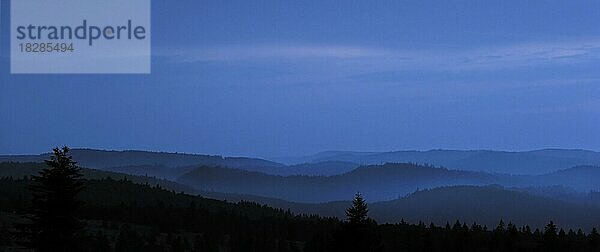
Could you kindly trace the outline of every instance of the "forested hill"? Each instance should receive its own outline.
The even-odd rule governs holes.
[[[449,225],[412,224],[404,223],[378,225],[373,222],[365,222],[357,234],[352,225],[333,218],[295,215],[290,212],[248,202],[230,203],[170,191],[154,186],[136,184],[125,180],[102,179],[84,181],[85,188],[78,197],[86,202],[78,214],[85,222],[85,233],[81,233],[78,246],[88,251],[233,251],[296,252],[339,251],[356,239],[363,239],[378,251],[386,252],[399,251],[508,251],[515,248],[519,251],[538,251],[530,248],[539,248],[543,251],[597,251],[600,247],[600,235],[595,231],[584,229],[563,230],[550,223],[543,229],[526,226],[514,226],[508,219],[500,225],[484,227],[478,224],[466,223],[461,220],[451,221]],[[17,243],[24,240],[16,231],[16,226],[24,221],[20,216],[29,205],[31,194],[25,188],[31,181],[2,178],[0,182],[0,189],[3,193],[0,202],[0,249],[22,249]],[[371,212],[381,211],[373,204]],[[421,198],[426,196],[415,194],[415,198]]]
[[[600,226],[600,206],[571,204],[556,200],[532,195],[495,186],[450,186],[418,191],[400,199],[386,202],[379,202],[371,204],[371,214],[377,217],[378,221],[395,223],[404,219],[411,222],[420,221],[442,224],[448,221],[459,220],[469,223],[476,222],[490,227],[496,225],[500,218],[518,225],[527,225],[541,228],[550,220],[565,228],[584,228],[589,229]]]
[[[267,172],[271,172],[278,169],[284,165],[262,159],[241,157],[227,157],[207,155],[175,153],[139,151],[132,150],[128,151],[112,151],[88,149],[72,149],[71,154],[80,166],[91,168],[131,174],[155,176],[164,178],[173,179],[187,172],[197,165],[222,166]],[[49,154],[41,154],[39,155],[6,155],[0,156],[0,162],[41,162],[49,158]]]
[[[424,222],[439,225],[460,220],[471,224],[475,222],[490,227],[495,227],[500,219],[520,225],[528,225],[533,228],[542,228],[551,219],[564,228],[583,228],[587,230],[600,226],[600,200],[595,204],[578,204],[532,194],[513,189],[496,186],[449,186],[417,191],[406,196],[395,200],[369,203],[370,216],[381,223],[397,223],[403,220],[413,223]],[[215,199],[244,200],[250,200],[279,208],[290,209],[296,213],[318,214],[322,216],[332,216],[343,218],[345,209],[351,202],[347,200],[315,204],[298,203],[246,195],[227,194],[204,192],[203,194]],[[371,196],[365,193],[367,199]]]
[[[461,170],[520,175],[540,175],[554,172],[578,166],[600,166],[600,153],[586,150],[572,150],[552,149],[518,152],[475,150],[471,151],[449,150],[375,152],[346,152],[340,151],[324,152],[311,156],[287,159],[276,159],[280,161],[293,161],[293,164],[285,165],[263,159],[247,157],[227,157],[210,155],[140,151],[133,150],[123,151],[112,151],[88,149],[72,149],[72,156],[81,166],[91,168],[130,174],[154,176],[173,180],[199,166],[219,166],[284,176],[295,175],[326,176],[339,175],[350,171],[362,165],[378,165],[386,163],[412,163],[437,166],[455,170]],[[0,155],[0,162],[41,162],[49,157],[47,153],[38,155]]]
[[[600,165],[600,153],[586,150],[552,149],[516,152],[483,150],[445,150],[411,151],[371,152],[333,151],[319,153],[314,155],[296,158],[275,159],[281,162],[306,163],[329,161],[339,161],[350,162],[364,165],[390,163],[408,163],[429,164],[453,169],[479,171],[497,173],[539,175],[573,167],[581,165]]]
[[[141,184],[158,185],[168,190],[172,190],[178,192],[184,192],[192,194],[197,194],[196,190],[189,186],[184,185],[171,181],[155,177],[141,176],[93,169],[83,168],[81,170],[84,179],[95,180],[109,178],[116,180],[126,179],[134,183]],[[42,163],[25,162],[27,163],[4,162],[0,162],[0,178],[22,179],[24,177],[30,177],[39,174],[37,173],[48,166]]]
[[[539,180],[547,184],[556,184],[556,185],[568,183],[571,187],[577,190],[582,190],[586,191],[593,190],[600,190],[600,166],[578,166],[570,168],[561,170],[554,172],[538,177]]]
[[[420,188],[430,188],[440,186],[462,184],[478,185],[497,184],[506,184],[507,177],[477,172],[451,170],[440,168],[410,164],[386,164],[361,167],[341,175],[329,176],[275,176],[262,173],[222,167],[209,167],[205,166],[199,167],[179,178],[177,182],[191,186],[203,191],[214,191],[226,193],[232,193],[249,194],[266,197],[278,198],[290,201],[311,203],[343,200],[357,191],[370,195],[370,201],[392,200],[403,196]]]
[[[403,219],[413,221],[421,220],[440,224],[458,219],[490,225],[502,218],[518,223],[525,223],[534,226],[543,225],[549,218],[567,227],[588,227],[598,222],[600,202],[591,202],[587,205],[581,203],[589,200],[578,201],[568,194],[556,198],[556,193],[564,193],[564,189],[552,187],[512,188],[505,188],[497,186],[456,186],[428,189],[422,186],[424,181],[450,181],[453,177],[457,183],[465,183],[467,178],[485,185],[492,181],[487,174],[453,171],[444,169],[407,164],[390,164],[382,166],[364,166],[343,176],[321,177],[294,176],[284,177],[218,167],[204,167],[201,177],[206,180],[206,187],[193,188],[173,182],[151,177],[137,176],[91,169],[82,169],[85,179],[96,180],[110,177],[114,180],[126,179],[139,184],[158,185],[168,190],[179,192],[198,193],[206,197],[238,201],[247,200],[304,213],[343,217],[345,207],[349,204],[347,196],[361,190],[370,202],[382,195],[377,189],[388,188],[390,194],[401,188],[396,185],[407,185],[420,186],[420,190],[395,200],[371,203],[371,217],[382,222],[397,222]],[[46,165],[38,163],[0,163],[0,177],[10,177],[17,179],[35,174]],[[288,197],[292,192],[304,200],[313,196],[329,197],[337,193],[342,201],[314,204],[300,203],[276,199]],[[563,171],[569,173],[586,172],[595,172],[598,167],[578,167]],[[330,184],[330,188],[326,189],[322,186]],[[336,189],[335,185],[346,186]],[[260,198],[261,194],[272,193]],[[228,188],[235,192],[226,192]],[[392,182],[384,182],[387,178]]]
[[[372,165],[362,166],[340,175],[326,176],[278,176],[262,173],[224,167],[215,167],[201,166],[180,177],[177,181],[203,191],[213,191],[225,193],[250,194],[258,196],[283,199],[289,201],[312,203],[343,200],[346,195],[358,191],[371,195],[370,200],[377,201],[392,200],[417,190],[442,186],[463,185],[484,185],[497,184],[505,187],[530,188],[533,192],[538,187],[563,187],[565,191],[573,190],[577,193],[584,194],[600,189],[600,166],[581,166],[541,175],[512,175],[471,171],[453,170],[437,167],[403,163],[388,163],[383,165]],[[551,192],[546,193],[540,192],[549,196]]]
[[[86,234],[78,234],[82,237],[80,246],[86,247],[86,251],[192,251],[217,251],[221,250],[238,251],[297,251],[298,247],[316,237],[323,243],[341,224],[337,219],[294,215],[290,212],[248,202],[230,203],[166,190],[156,186],[136,184],[128,180],[101,179],[101,180],[84,180],[84,189],[78,197],[85,202],[78,215],[86,221]],[[7,178],[0,178],[0,190],[3,194],[0,198],[0,251],[5,248],[22,249],[17,242],[23,239],[16,230],[16,226],[25,220],[19,215],[25,213],[31,201],[31,194],[26,188],[32,181]]]

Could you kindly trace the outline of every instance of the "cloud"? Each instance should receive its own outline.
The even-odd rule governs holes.
[[[449,63],[454,63],[452,69],[500,68],[556,64],[571,64],[578,63],[600,59],[600,39],[590,39],[586,40],[551,42],[523,43],[507,46],[483,48],[461,52],[455,52],[445,60]]]
[[[600,99],[590,99],[588,100],[580,101],[573,103],[563,104],[543,105],[522,107],[514,111],[518,113],[531,114],[543,114],[566,113],[596,113],[600,112]]]
[[[328,59],[337,59],[342,60],[346,59],[367,58],[379,58],[384,57],[391,52],[385,50],[374,48],[355,46],[347,46],[331,45],[327,46],[311,45],[276,45],[244,45],[218,46],[198,48],[182,48],[162,50],[158,55],[168,57],[178,62],[219,62],[242,61],[262,61],[295,60]]]
[[[389,84],[415,85],[437,83],[451,84],[455,87],[461,83],[472,83],[477,87],[489,82],[522,83],[517,85],[527,86],[539,85],[534,81],[541,81],[545,85],[549,85],[548,79],[567,83],[570,79],[595,78],[599,76],[581,76],[569,66],[580,66],[589,69],[590,63],[600,62],[600,39],[533,42],[463,49],[431,50],[353,45],[345,45],[285,44],[281,43],[267,44],[230,45],[187,47],[155,48],[153,55],[160,57],[159,61],[168,64],[186,64],[194,69],[208,63],[211,67],[224,67],[231,71],[242,70],[235,76],[266,85],[292,84],[297,85],[347,85],[351,83],[358,85]],[[247,71],[260,72],[259,77],[245,75]],[[553,74],[558,71],[568,75]],[[527,73],[537,67],[536,72]],[[499,84],[491,86],[504,86]]]
[[[321,61],[326,60],[328,64],[337,64],[351,67],[354,65],[370,69],[387,70],[413,68],[433,70],[454,70],[458,71],[494,68],[505,68],[554,64],[572,64],[600,59],[600,39],[587,39],[585,40],[560,41],[525,43],[503,46],[499,46],[461,50],[416,50],[397,48],[383,48],[360,46],[334,45],[296,45],[274,44],[216,46],[190,48],[168,48],[161,50],[158,54],[180,63],[209,62],[240,62],[270,64],[277,64],[282,61],[299,63]]]

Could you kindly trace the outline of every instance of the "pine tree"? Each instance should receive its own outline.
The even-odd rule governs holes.
[[[350,208],[346,209],[346,213],[348,221],[351,224],[363,224],[367,221],[368,208],[367,204],[362,197],[361,193],[356,193],[355,197],[352,202],[352,206]]]
[[[544,251],[557,251],[558,244],[557,231],[557,226],[552,222],[554,221],[550,221],[545,227],[545,231],[543,235],[543,245]]]
[[[80,180],[81,175],[80,170],[69,154],[69,148],[65,146],[61,149],[57,148],[53,149],[53,154],[49,160],[44,160],[48,167],[39,172],[39,176],[32,176],[32,184],[28,187],[33,196],[31,209],[31,213],[28,217],[32,223],[26,227],[30,235],[30,246],[37,251],[74,251],[77,243],[76,236],[82,227],[82,223],[75,217],[82,202],[75,198],[79,192],[83,189],[83,184]]]
[[[551,238],[555,238],[557,233],[557,226],[552,222],[554,221],[551,221],[546,225],[545,230],[545,234],[544,232],[545,237]]]
[[[505,224],[503,220],[501,219],[497,227],[496,227],[495,231],[500,233],[504,233],[505,229]]]
[[[377,251],[379,247],[379,241],[380,239],[376,232],[377,223],[373,220],[367,218],[368,210],[366,202],[360,193],[357,193],[352,202],[352,206],[346,209],[346,213],[348,221],[342,225],[342,229],[335,234],[334,245],[331,251],[350,252],[362,252]]]

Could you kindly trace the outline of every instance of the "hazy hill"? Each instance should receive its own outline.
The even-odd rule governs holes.
[[[93,179],[97,180],[109,177],[115,180],[120,180],[125,178],[128,180],[138,184],[148,184],[152,186],[159,185],[163,188],[179,192],[184,192],[194,194],[198,192],[191,187],[183,185],[167,180],[154,177],[143,176],[139,176],[115,172],[105,171],[94,169],[82,168],[83,179]],[[29,177],[33,175],[37,175],[39,171],[40,171],[47,166],[42,163],[34,163],[30,162],[26,163],[2,162],[0,165],[0,178],[9,178],[20,179],[26,176]]]
[[[589,228],[600,225],[600,209],[570,204],[566,204],[561,201],[531,195],[524,193],[491,186],[480,187],[474,186],[452,186],[420,191],[398,200],[374,203],[370,205],[372,215],[382,222],[397,222],[403,218],[408,221],[416,221],[421,220],[427,223],[432,222],[440,224],[457,219],[470,223],[476,222],[493,227],[497,226],[499,218],[521,225],[527,224],[536,227],[541,227],[550,220],[554,220],[559,225],[565,227],[582,227]]]
[[[172,180],[200,166],[219,166],[282,176],[295,175],[328,176],[341,174],[352,170],[360,165],[366,165],[390,163],[409,163],[426,164],[445,167],[449,169],[525,175],[539,175],[561,170],[576,166],[586,166],[600,165],[600,153],[586,150],[572,150],[550,149],[521,152],[487,151],[479,150],[470,151],[450,150],[375,152],[359,152],[337,151],[322,152],[312,156],[288,159],[281,159],[281,161],[294,161],[298,163],[288,166],[262,159],[241,157],[228,157],[192,154],[138,151],[110,151],[87,149],[72,149],[72,155],[82,166],[92,168],[138,175],[156,176]],[[0,162],[12,161],[23,162],[39,162],[48,158],[49,153],[38,155],[8,155],[0,156]]]
[[[213,191],[201,191],[200,195],[210,198],[223,199],[233,202],[248,200],[270,205],[277,208],[290,209],[298,213],[313,213],[322,215],[343,217],[344,209],[350,204],[348,201],[356,191],[361,191],[369,201],[377,201],[381,194],[381,188],[403,188],[392,183],[383,181],[382,178],[389,178],[399,184],[411,184],[414,180],[419,186],[429,181],[430,186],[435,187],[436,178],[453,179],[457,183],[475,182],[480,183],[490,183],[490,174],[457,171],[407,164],[388,164],[379,166],[365,166],[340,176],[320,177],[294,176],[284,177],[233,169],[204,167],[198,170],[212,182],[211,187],[223,186],[223,189],[241,190],[230,186],[224,180],[230,178],[246,191],[242,194]],[[585,204],[579,204],[547,198],[569,191],[563,188],[543,187],[521,189],[495,186],[465,186],[461,185],[414,191],[407,196],[389,201],[370,203],[370,216],[381,222],[396,222],[402,219],[413,222],[422,221],[443,224],[448,221],[452,223],[457,219],[471,223],[475,221],[490,227],[495,226],[500,218],[520,224],[528,224],[535,227],[543,225],[550,219],[554,220],[563,227],[588,227],[600,225],[600,210]],[[147,177],[128,175],[91,169],[83,169],[84,178],[93,180],[112,177],[115,185],[125,185],[116,181],[125,177],[134,183],[154,185],[158,184],[169,190],[182,191],[194,191],[173,182]],[[20,178],[34,174],[45,166],[38,163],[0,163],[0,177]],[[100,198],[90,194],[91,199],[108,204],[116,204],[125,197],[129,201],[149,201],[153,196],[145,194],[143,199],[133,194],[118,196],[106,193]],[[327,197],[339,197],[339,201],[314,204],[292,202],[274,198],[285,198],[288,192],[299,199],[322,200],[320,196]],[[589,168],[578,167],[565,172],[581,171]],[[298,186],[308,182],[314,183],[307,187]],[[274,194],[261,197],[259,193]],[[324,190],[333,182],[335,186]],[[224,179],[220,183],[215,177]],[[272,192],[265,189],[272,186]],[[196,189],[209,189],[202,186]],[[112,186],[113,190],[122,190]],[[8,192],[15,191],[7,187]],[[276,194],[282,191],[286,194]],[[88,185],[93,186],[95,181]]]
[[[124,151],[113,151],[86,149],[72,149],[71,154],[80,166],[97,169],[140,175],[147,175],[172,179],[189,171],[197,165],[222,166],[267,172],[270,172],[284,166],[277,163],[261,159],[240,157],[226,157],[206,155],[159,152],[137,151],[132,150]],[[6,155],[0,156],[0,162],[41,162],[45,159],[49,159],[49,153],[37,155]]]
[[[306,163],[288,166],[277,171],[279,172],[274,175],[298,175],[321,176],[329,176],[342,174],[350,171],[360,166],[355,163],[339,161],[323,161],[325,162],[310,163]]]
[[[570,187],[562,185],[550,185],[546,186],[539,186],[517,187],[506,188],[513,191],[523,192],[531,195],[554,199],[562,201],[566,203],[572,204],[587,205],[594,202],[591,201],[591,191],[578,191]]]
[[[576,150],[547,149],[542,150],[519,152],[493,151],[477,150],[472,151],[450,150],[410,151],[378,152],[357,152],[331,151],[301,158],[294,160],[304,163],[330,161],[342,161],[360,164],[380,164],[390,162],[404,163],[408,162],[446,167],[452,169],[479,171],[483,171],[495,173],[524,174],[543,174],[580,165],[600,165],[600,153],[586,150]]]
[[[542,149],[540,150],[529,151],[529,153],[536,154],[534,155],[548,156],[577,159],[584,160],[591,160],[595,162],[600,161],[599,152],[592,151],[588,150],[578,149]]]
[[[536,178],[539,183],[550,184],[567,184],[571,187],[577,190],[584,191],[596,190],[600,190],[600,166],[578,166],[571,168],[562,170],[543,175]]]
[[[423,221],[427,224],[433,222],[438,225],[444,225],[447,221],[452,225],[457,219],[466,222],[470,225],[474,222],[493,228],[497,226],[499,220],[503,219],[506,223],[511,222],[522,225],[529,225],[533,228],[541,228],[550,220],[554,220],[563,227],[568,227],[589,229],[595,226],[600,226],[600,208],[585,204],[573,204],[563,201],[538,195],[533,195],[522,189],[493,186],[451,186],[418,191],[399,199],[388,201],[369,203],[371,217],[382,223],[388,222],[393,223],[399,222],[403,219],[408,222],[413,223]],[[348,200],[344,201],[335,201],[317,204],[292,202],[270,198],[236,194],[227,194],[212,192],[204,192],[201,194],[210,198],[223,199],[234,202],[245,200],[257,202],[278,208],[289,209],[298,213],[317,214],[324,216],[344,218],[344,210],[352,203]],[[552,188],[538,188],[538,190],[552,190]],[[373,195],[365,194],[364,196],[368,199]]]
[[[329,176],[278,176],[236,169],[202,166],[180,177],[177,181],[203,191],[213,191],[226,193],[250,194],[259,196],[276,198],[299,202],[321,202],[347,199],[351,195],[358,191],[371,195],[369,200],[374,201],[388,200],[401,197],[420,188],[429,188],[448,185],[465,184],[474,185],[497,184],[510,184],[517,180],[508,180],[510,176],[486,174],[481,172],[461,171],[410,164],[386,164],[382,165],[363,166],[341,175]]]
[[[567,200],[571,202],[586,202],[590,191],[600,189],[600,167],[592,166],[581,166],[542,175],[511,175],[470,171],[452,170],[442,168],[404,163],[400,164],[389,163],[382,165],[372,165],[362,166],[340,175],[326,176],[279,176],[262,173],[222,167],[211,167],[205,166],[199,167],[175,180],[201,191],[211,191],[223,193],[246,194],[281,199],[289,201],[311,203],[343,200],[358,191],[371,195],[369,201],[379,201],[396,199],[419,189],[425,189],[443,186],[462,185],[486,185],[495,184],[507,187],[517,188],[521,191],[537,195]]]

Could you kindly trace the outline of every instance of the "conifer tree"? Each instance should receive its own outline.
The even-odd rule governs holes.
[[[31,220],[31,224],[26,227],[30,235],[30,246],[37,251],[71,251],[76,250],[77,239],[76,236],[82,227],[82,223],[77,219],[77,213],[81,203],[76,197],[79,192],[83,189],[83,184],[80,180],[81,175],[80,170],[69,154],[69,148],[65,146],[61,149],[57,148],[53,149],[53,154],[49,160],[44,160],[48,167],[41,170],[38,175],[32,177],[32,184],[28,187],[31,192],[33,197],[30,215],[27,217]]]
[[[352,202],[352,206],[350,208],[346,209],[346,212],[347,218],[350,224],[363,224],[367,221],[368,208],[367,204],[362,197],[363,196],[359,193],[358,192]]]
[[[352,202],[352,206],[346,209],[347,223],[344,223],[343,228],[336,235],[334,245],[331,251],[338,252],[336,251],[345,252],[365,252],[376,251],[379,247],[379,238],[376,232],[377,223],[367,217],[368,211],[368,207],[366,202],[360,193],[357,193]]]
[[[501,219],[495,231],[501,233],[503,233],[505,230],[505,224],[503,220]]]
[[[544,251],[556,251],[558,248],[557,226],[552,222],[554,221],[551,221],[546,225],[545,230],[543,236],[543,245]]]
[[[550,238],[555,238],[557,233],[557,226],[552,222],[554,221],[551,221],[546,225],[545,230],[545,234],[544,232],[545,237]]]

